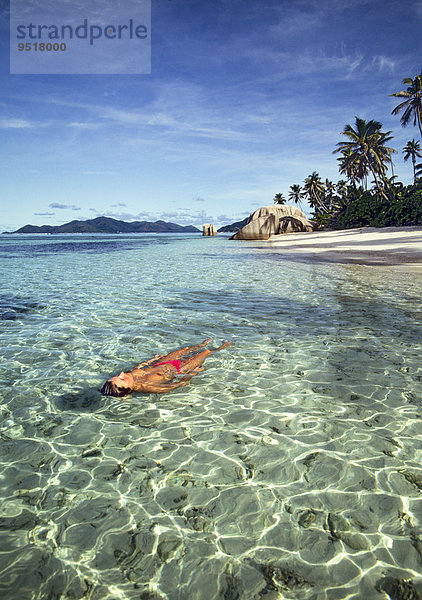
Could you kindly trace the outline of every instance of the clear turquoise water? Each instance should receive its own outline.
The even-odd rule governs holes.
[[[397,269],[288,261],[264,249],[222,237],[136,235],[132,236],[1,236],[1,299],[0,554],[0,598],[5,599],[174,600],[381,599],[393,579],[408,579],[422,592],[422,459],[421,275]],[[106,378],[147,358],[211,336],[217,345],[230,338],[234,346],[206,360],[206,368],[189,386],[166,395],[134,396],[127,402],[103,397],[97,391]]]

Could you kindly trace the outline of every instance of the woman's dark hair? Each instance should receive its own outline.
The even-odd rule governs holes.
[[[133,391],[129,388],[121,387],[116,386],[113,382],[107,381],[100,390],[101,394],[109,396],[118,397],[122,397],[128,395]]]

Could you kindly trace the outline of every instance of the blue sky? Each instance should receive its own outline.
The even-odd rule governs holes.
[[[402,148],[410,138],[420,139],[419,131],[411,125],[404,129],[390,111],[399,102],[388,95],[403,88],[402,78],[415,76],[422,70],[422,0],[152,0],[152,66],[150,75],[9,75],[8,4],[0,0],[0,115],[2,199],[0,230],[12,230],[26,224],[56,224],[103,215],[126,220],[164,220],[199,226],[206,221],[220,226],[243,218],[261,205],[271,204],[276,192],[288,193],[289,186],[301,182],[313,171],[336,182],[340,178],[333,150],[346,123],[354,123],[354,116],[382,121],[384,130],[392,130],[396,173],[405,184],[412,181],[411,163],[403,163]]]

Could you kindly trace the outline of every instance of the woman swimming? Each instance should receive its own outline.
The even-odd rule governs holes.
[[[165,393],[177,388],[188,385],[193,376],[204,370],[203,363],[206,358],[214,353],[232,345],[231,341],[227,341],[218,348],[200,350],[211,342],[211,337],[198,345],[187,347],[174,351],[167,355],[156,355],[152,358],[139,364],[131,372],[123,372],[109,379],[100,390],[103,395],[122,397],[134,392],[145,393]],[[178,374],[187,374],[178,381],[170,383]]]

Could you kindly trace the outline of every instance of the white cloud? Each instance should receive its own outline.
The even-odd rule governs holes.
[[[161,135],[166,136],[170,134],[191,136],[195,138],[231,140],[249,139],[242,129],[242,118],[231,119],[231,114],[234,109],[230,100],[226,100],[221,94],[215,95],[201,85],[182,82],[176,80],[156,84],[154,98],[140,108],[127,108],[117,105],[80,102],[55,98],[38,98],[37,102],[65,106],[92,116],[91,118],[75,120],[65,125],[81,129],[101,129],[118,126],[121,131],[124,127],[130,129],[131,136],[141,133],[144,140]]]
[[[364,56],[361,52],[353,52],[349,54],[345,51],[330,54],[322,50],[310,53],[307,49],[302,52],[296,50],[294,53],[288,51],[275,49],[269,49],[263,46],[255,46],[248,50],[251,59],[258,63],[263,63],[268,65],[266,79],[278,82],[292,76],[299,76],[318,74],[321,80],[328,77],[343,80],[349,78],[358,68],[362,63]]]
[[[120,212],[108,211],[110,210],[100,211],[92,208],[88,209],[98,215],[101,215],[119,220],[128,222],[141,221],[155,222],[159,220],[175,223],[184,226],[193,225],[200,229],[203,223],[211,223],[219,227],[241,220],[251,212],[236,213],[232,215],[223,214],[217,215],[210,214],[204,210],[198,211],[187,208],[181,208],[174,211],[166,211],[159,213],[144,211],[138,213]]]
[[[19,117],[8,116],[0,120],[0,128],[9,129],[37,129],[50,127],[52,125],[52,121],[34,121]]]
[[[164,212],[159,215],[159,219],[168,222],[176,223],[184,226],[193,225],[200,229],[204,223],[209,223],[213,224],[218,228],[224,225],[234,222],[239,219],[225,215],[220,215],[218,216],[208,213],[204,210],[200,211],[196,211],[188,209],[179,209],[181,210],[170,212]]]
[[[143,111],[117,108],[106,106],[98,108],[104,124],[107,120],[122,127],[129,126],[133,132],[134,127],[141,129],[159,130],[164,133],[181,134],[197,137],[209,138],[232,139],[238,140],[245,136],[238,126],[234,130],[226,116],[220,114],[218,118],[214,115],[207,114],[207,103],[202,98],[195,107],[185,106],[186,99],[179,93],[174,94],[179,98],[176,107],[172,98],[171,105],[159,110],[153,106]],[[226,127],[221,126],[226,121]]]
[[[70,205],[59,203],[50,203],[49,206],[51,208],[77,211],[81,210],[81,208],[74,205]]]
[[[292,12],[286,15],[285,14],[281,15],[279,22],[269,27],[269,32],[278,35],[276,36],[290,35],[298,33],[302,35],[304,31],[320,25],[321,21],[321,15],[310,11],[308,6],[308,11],[305,12],[301,11]]]
[[[94,209],[89,209],[96,212],[97,214],[112,218],[119,220],[130,222],[135,221],[154,221],[158,220],[158,217],[152,213],[144,211],[138,213],[120,212],[116,212],[108,210],[103,211],[99,211]]]
[[[115,175],[117,173],[113,171],[89,170],[87,170],[82,172],[82,175],[93,176],[111,175]]]
[[[79,122],[75,121],[70,123],[69,122],[69,127],[88,130],[92,129],[96,129],[100,128],[98,123],[86,122]]]
[[[9,129],[25,129],[32,128],[36,126],[35,124],[25,119],[11,117],[9,118],[5,118],[0,121],[0,128]]]
[[[394,72],[396,65],[396,61],[386,56],[382,55],[375,55],[372,60],[372,65],[380,71],[383,72],[385,71]]]

